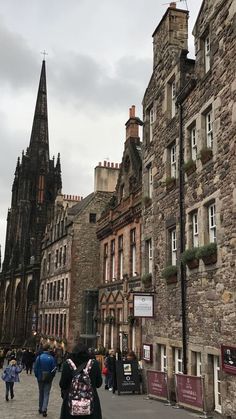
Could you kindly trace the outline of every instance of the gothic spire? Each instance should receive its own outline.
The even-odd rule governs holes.
[[[37,99],[36,103],[33,123],[30,141],[29,154],[34,158],[38,159],[41,154],[42,150],[44,150],[44,155],[48,162],[49,156],[48,126],[47,101],[46,75],[45,59],[44,61],[43,59],[39,85]]]

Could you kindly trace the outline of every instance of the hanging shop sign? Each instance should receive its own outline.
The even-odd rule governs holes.
[[[152,397],[155,397],[160,399],[167,400],[168,399],[167,378],[167,374],[168,373],[159,371],[147,370],[147,379],[148,395]]]
[[[222,345],[221,348],[222,369],[223,370],[228,373],[231,374],[236,375],[236,347],[224,345]]]
[[[154,295],[142,293],[138,293],[140,294],[133,294],[133,298],[134,316],[135,317],[153,318],[154,316]]]
[[[202,377],[197,376],[193,376],[181,374],[176,374],[175,377],[176,388],[177,404],[185,406],[195,408],[198,410],[204,410],[203,389],[203,382]]]

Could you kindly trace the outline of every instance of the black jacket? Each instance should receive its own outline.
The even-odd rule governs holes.
[[[66,361],[63,365],[61,377],[59,384],[62,390],[63,400],[60,419],[72,419],[81,418],[81,416],[71,416],[69,412],[68,403],[68,394],[73,375],[73,372]],[[98,362],[94,359],[93,364],[90,372],[90,376],[91,382],[94,392],[94,411],[92,415],[86,416],[86,418],[93,419],[102,419],[102,416],[100,402],[97,391],[97,388],[101,387],[102,383],[102,378],[100,368]],[[80,363],[75,363],[77,367],[87,360],[82,359]]]

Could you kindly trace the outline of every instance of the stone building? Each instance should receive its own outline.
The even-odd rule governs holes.
[[[206,410],[217,412],[226,418],[236,418],[236,406],[235,402],[236,376],[224,371],[221,353],[223,345],[236,348],[234,334],[236,325],[235,316],[235,289],[234,282],[236,275],[235,209],[236,201],[235,181],[236,177],[235,152],[236,124],[236,87],[235,64],[232,60],[236,51],[235,32],[236,0],[203,0],[194,29],[196,60],[188,60],[188,11],[178,9],[173,1],[153,34],[153,72],[143,100],[144,123],[143,154],[143,181],[144,195],[150,198],[148,207],[143,210],[143,247],[147,249],[143,261],[151,253],[151,267],[145,266],[152,274],[156,297],[155,320],[146,320],[143,335],[144,340],[153,345],[154,363],[149,367],[167,372],[171,389],[171,397],[175,398],[174,373],[203,375],[206,399]]]
[[[115,193],[97,224],[97,236],[100,242],[101,271],[99,291],[99,310],[98,317],[99,345],[106,348],[120,348],[123,352],[133,348],[139,355],[141,348],[141,326],[139,321],[134,319],[133,312],[133,291],[140,290],[141,260],[141,212],[142,190],[142,173],[141,144],[139,136],[139,127],[143,123],[135,114],[135,106],[132,106],[126,126],[126,138],[120,172],[117,183]]]
[[[40,270],[41,242],[45,228],[51,216],[54,206],[54,201],[61,188],[61,172],[59,155],[55,165],[54,158],[50,161],[49,151],[46,76],[45,61],[43,61],[42,66],[37,99],[29,147],[17,162],[12,190],[11,207],[8,212],[6,238],[5,255],[2,268],[0,287],[0,327],[1,345],[17,345],[30,344],[33,333],[36,329],[37,323],[36,314],[38,302],[38,297]]]
[[[103,167],[100,163],[95,169],[95,191],[84,198],[69,195],[59,195],[56,201],[54,216],[51,223],[47,227],[43,243],[39,299],[40,303],[38,315],[39,319],[38,330],[39,337],[48,340],[52,346],[56,346],[58,341],[69,350],[79,338],[84,340],[88,346],[97,347],[96,318],[98,306],[99,254],[99,243],[96,237],[96,222],[110,199],[115,187],[119,169],[117,164],[108,165],[106,161]]]

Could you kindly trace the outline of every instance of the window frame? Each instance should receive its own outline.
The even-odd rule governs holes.
[[[213,202],[210,205],[209,204],[207,209],[208,213],[208,228],[209,242],[212,243],[216,243],[217,239],[217,235],[216,216],[216,206],[215,202]]]

